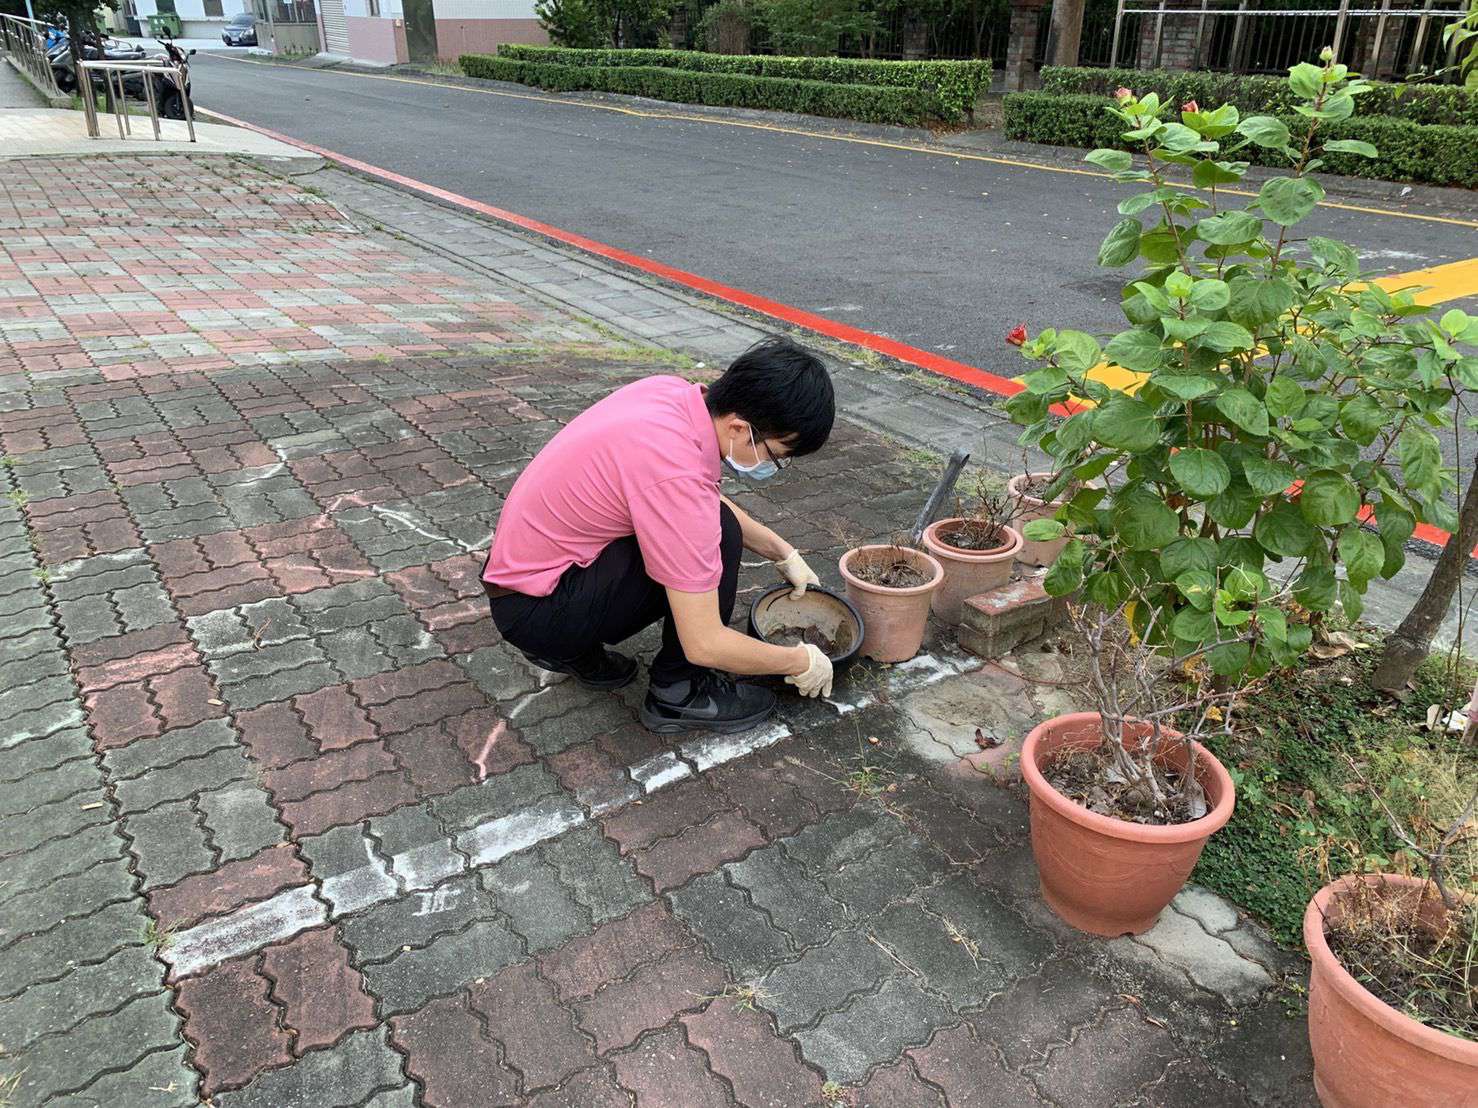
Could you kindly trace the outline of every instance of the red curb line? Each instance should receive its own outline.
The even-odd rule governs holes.
[[[1007,398],[1025,390],[1025,385],[973,366],[763,297],[538,221],[210,109],[198,109],[202,113],[305,150],[349,168],[521,228],[692,289],[827,336],[881,353],[903,362]],[[1418,522],[1413,537],[1440,548],[1447,544],[1449,532]],[[1074,415],[1075,407],[1059,404],[1050,409],[1055,415]],[[1374,523],[1374,514],[1368,507],[1361,513],[1362,522]],[[1478,545],[1471,554],[1478,558]]]

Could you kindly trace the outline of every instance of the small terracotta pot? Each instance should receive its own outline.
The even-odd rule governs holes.
[[[944,569],[937,560],[923,551],[879,545],[866,545],[847,551],[839,561],[839,568],[845,583],[848,598],[863,617],[864,633],[859,653],[882,662],[906,661],[918,652],[926,630],[932,593],[944,582]],[[848,569],[860,559],[897,556],[901,552],[902,557],[930,578],[926,584],[907,588],[887,588],[860,580]]]
[[[1312,962],[1308,1018],[1310,1043],[1314,1059],[1316,1092],[1325,1108],[1439,1108],[1473,1108],[1478,1105],[1478,1044],[1427,1026],[1390,1007],[1367,990],[1341,964],[1327,944],[1325,919],[1339,919],[1342,899],[1357,881],[1382,883],[1392,896],[1421,896],[1425,882],[1403,875],[1350,875],[1319,890],[1306,910],[1302,934]],[[1437,926],[1445,909],[1433,894],[1431,923]]]
[[[1147,931],[1187,880],[1210,836],[1227,822],[1233,810],[1234,786],[1229,774],[1211,753],[1196,743],[1196,771],[1211,808],[1205,817],[1188,823],[1159,826],[1142,825],[1094,813],[1057,792],[1042,775],[1041,767],[1059,748],[1094,748],[1102,739],[1102,724],[1097,712],[1061,715],[1037,725],[1024,741],[1019,764],[1029,790],[1031,836],[1044,899],[1059,916],[1074,927],[1098,935],[1113,937]],[[1186,759],[1183,743],[1165,743],[1161,764],[1183,767]]]
[[[1017,474],[1008,481],[1008,494],[1016,500],[1018,507],[1010,525],[1020,533],[1028,522],[1038,519],[1052,517],[1065,502],[1062,498],[1049,503],[1022,492],[1025,486],[1030,480],[1051,478],[1053,474],[1049,472]],[[1023,540],[1023,547],[1016,556],[1016,560],[1031,566],[1049,566],[1057,559],[1068,540],[1067,536],[1046,541]]]
[[[955,624],[960,622],[964,600],[1009,583],[1017,554],[1022,548],[1023,540],[1019,532],[1010,527],[1002,527],[996,536],[1004,541],[997,549],[976,551],[957,547],[940,538],[939,532],[965,521],[958,517],[937,521],[924,530],[922,537],[924,547],[943,565],[945,577],[943,584],[933,595],[931,606],[933,614],[944,622]]]

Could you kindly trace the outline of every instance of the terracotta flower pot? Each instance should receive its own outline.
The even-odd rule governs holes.
[[[1061,715],[1037,725],[1024,741],[1019,764],[1029,790],[1031,836],[1044,899],[1059,916],[1074,927],[1095,934],[1113,937],[1147,931],[1187,880],[1210,836],[1227,822],[1233,810],[1234,785],[1227,771],[1205,748],[1195,743],[1197,772],[1211,810],[1202,819],[1180,824],[1155,826],[1132,823],[1092,812],[1054,790],[1040,769],[1053,753],[1063,748],[1092,748],[1102,740],[1101,720],[1096,712]],[[1184,744],[1177,742],[1166,744],[1162,757],[1164,765],[1185,766]]]
[[[1302,934],[1312,962],[1308,1022],[1318,1096],[1325,1108],[1439,1108],[1473,1108],[1478,1105],[1478,1044],[1424,1025],[1391,1007],[1371,993],[1344,968],[1327,944],[1325,919],[1338,920],[1343,896],[1359,881],[1380,882],[1394,895],[1419,896],[1425,882],[1401,875],[1346,876],[1319,891],[1306,909]],[[1434,926],[1444,910],[1438,898],[1432,905]]]
[[[1016,557],[1023,544],[1022,536],[1012,527],[1004,527],[997,533],[1002,545],[990,550],[969,550],[952,545],[941,538],[940,532],[964,521],[957,517],[937,521],[924,530],[922,537],[924,547],[944,566],[944,583],[934,592],[931,603],[933,614],[944,622],[955,624],[959,623],[964,602],[968,598],[1005,584],[1010,580]]]
[[[923,551],[879,545],[867,545],[847,551],[838,562],[848,598],[861,614],[864,626],[864,635],[859,651],[862,655],[884,662],[904,661],[914,656],[921,646],[927,625],[931,596],[944,580],[944,569],[937,560]],[[901,556],[928,578],[925,584],[907,588],[890,588],[869,583],[857,578],[849,567],[870,559]]]
[[[1010,524],[1020,533],[1029,521],[1052,517],[1065,502],[1063,498],[1049,503],[1029,495],[1023,491],[1029,481],[1049,479],[1054,475],[1048,472],[1017,474],[1008,481],[1008,493],[1019,504]],[[1016,560],[1028,565],[1039,566],[1050,566],[1057,558],[1069,539],[1065,537],[1047,541],[1023,540],[1023,547],[1016,556]]]

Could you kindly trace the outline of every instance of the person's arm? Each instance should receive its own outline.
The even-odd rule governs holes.
[[[728,506],[740,524],[744,548],[771,561],[779,562],[794,550],[793,546],[770,528],[756,520],[728,498],[721,496],[722,502]]]
[[[717,589],[701,593],[684,592],[668,587],[666,591],[683,653],[695,665],[742,675],[801,675],[812,665],[809,653],[803,646],[787,647],[763,642],[726,626],[720,618]]]

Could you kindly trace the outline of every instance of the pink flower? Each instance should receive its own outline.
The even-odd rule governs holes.
[[[1186,113],[1194,113],[1199,112],[1199,106],[1195,100],[1189,100],[1182,105],[1182,111]]]
[[[1025,324],[1020,324],[1007,334],[1006,339],[1006,343],[1019,347],[1023,346],[1028,341],[1028,333]]]
[[[1115,99],[1121,103],[1134,97],[1133,91],[1126,87],[1120,86],[1114,93]]]

